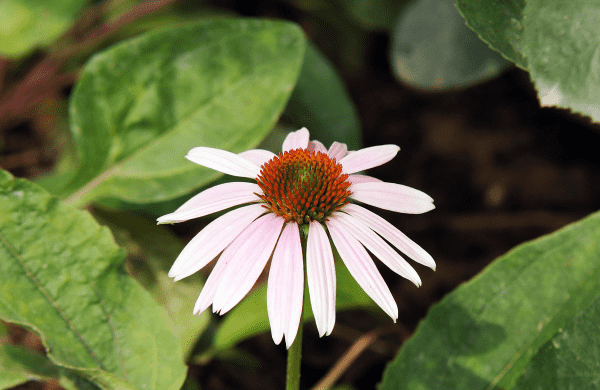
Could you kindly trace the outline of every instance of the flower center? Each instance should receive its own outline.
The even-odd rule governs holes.
[[[256,180],[265,195],[258,195],[265,203],[264,207],[277,215],[284,217],[287,222],[294,221],[300,224],[306,224],[313,220],[322,222],[332,213],[348,203],[348,199],[351,193],[348,189],[351,183],[347,181],[348,174],[342,174],[342,166],[334,159],[330,159],[326,153],[310,151],[303,149],[296,149],[279,154],[263,165],[261,171]]]

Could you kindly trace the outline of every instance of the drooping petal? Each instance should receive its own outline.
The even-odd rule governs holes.
[[[399,184],[383,182],[373,182],[369,183],[357,183],[350,186],[348,190],[352,192],[351,198],[358,201],[380,208],[401,213],[418,214],[429,211],[435,208],[433,204],[433,199],[426,194],[413,188]]]
[[[252,149],[239,153],[238,156],[242,157],[250,161],[256,165],[260,167],[271,159],[276,156],[273,152],[267,150],[259,149]]]
[[[346,156],[348,152],[347,145],[343,143],[335,142],[334,141],[327,153],[329,158],[334,159],[338,162]]]
[[[224,314],[236,305],[250,290],[260,275],[272,253],[284,223],[284,219],[273,214],[267,214],[252,222],[223,252],[219,260],[228,263],[221,276],[220,281],[213,300],[213,312]]]
[[[347,181],[353,184],[360,183],[362,183],[382,182],[382,181],[376,178],[370,176],[364,175],[352,174],[354,175],[349,175],[346,181]]]
[[[349,154],[339,161],[343,168],[341,172],[349,174],[355,173],[364,170],[379,166],[389,161],[395,157],[400,148],[395,145],[382,145],[362,149]]]
[[[234,153],[224,150],[207,147],[197,147],[190,150],[185,157],[195,163],[218,171],[227,174],[240,177],[256,178],[260,172],[260,166]]]
[[[310,141],[307,148],[310,151],[321,152],[327,154],[327,150],[323,144],[319,141],[315,140],[311,141]]]
[[[348,270],[362,288],[395,322],[398,317],[398,308],[394,299],[389,289],[366,250],[344,227],[345,226],[334,218],[330,218],[326,223],[328,229],[335,246]]]
[[[335,308],[336,298],[336,277],[333,254],[329,239],[324,229],[320,223],[316,221],[312,221],[309,226],[309,233],[307,243],[306,256],[307,278],[311,304],[315,319],[316,324],[320,337],[330,334],[334,327],[336,314]]]
[[[240,182],[232,182],[218,185],[203,191],[193,197],[172,213],[159,217],[157,220],[159,224],[170,223],[176,223],[203,216],[235,206],[261,200],[255,193],[262,194],[262,191],[258,185],[254,183]]]
[[[196,272],[205,266],[230,244],[248,225],[266,211],[260,204],[255,204],[246,206],[231,211],[214,220],[195,236],[185,247],[179,255],[170,270],[168,276],[175,278],[174,281],[180,280]]]
[[[351,234],[372,253],[384,263],[389,268],[398,274],[411,281],[417,286],[421,285],[420,277],[410,264],[405,260],[380,237],[372,230],[358,219],[348,214],[336,212],[335,217],[348,231]]]
[[[404,253],[412,259],[435,270],[436,266],[435,262],[429,254],[417,244],[400,231],[390,223],[378,215],[356,204],[348,204],[344,206],[343,211],[360,220],[394,246],[399,250]]]
[[[284,152],[296,149],[306,149],[308,145],[309,141],[309,132],[306,128],[302,128],[302,129],[289,133],[283,143],[282,147],[282,151]]]
[[[198,314],[198,315],[208,308],[213,302],[215,295],[217,289],[221,281],[222,276],[227,266],[227,262],[218,259],[205,284],[196,302],[193,310],[193,314]]]
[[[272,336],[275,344],[279,344],[285,334],[286,346],[289,350],[295,338],[299,327],[303,304],[304,275],[302,250],[298,225],[294,221],[285,225],[273,254],[268,280],[267,295],[267,307]]]

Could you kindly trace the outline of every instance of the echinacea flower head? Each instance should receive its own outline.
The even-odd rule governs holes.
[[[236,305],[249,292],[271,258],[267,290],[267,306],[272,336],[277,345],[285,337],[288,349],[296,337],[302,313],[304,288],[304,259],[311,305],[320,336],[330,335],[335,322],[336,282],[332,242],[351,274],[368,295],[395,321],[398,316],[398,308],[392,295],[367,250],[395,272],[419,286],[421,282],[415,270],[397,251],[401,251],[413,260],[435,269],[435,263],[431,256],[387,221],[356,203],[362,203],[388,210],[404,213],[419,214],[434,209],[433,200],[421,191],[398,184],[384,182],[358,172],[381,165],[391,160],[400,149],[394,145],[382,145],[349,152],[345,144],[335,142],[328,150],[318,141],[309,141],[309,131],[304,128],[287,135],[279,156],[267,150],[254,149],[238,154],[207,147],[195,147],[185,156],[194,163],[231,175],[251,179],[255,182],[230,182],[207,189],[190,199],[174,212],[158,218],[159,223],[181,222],[238,206],[213,221],[192,239],[177,258],[169,273],[176,281],[195,273],[217,257],[217,261],[194,307],[194,314],[199,314],[210,306],[215,313],[224,314]]]

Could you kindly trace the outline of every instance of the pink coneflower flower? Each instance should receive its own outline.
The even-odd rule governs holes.
[[[223,314],[235,306],[250,291],[271,257],[267,291],[267,306],[273,340],[278,345],[285,336],[288,349],[297,335],[303,307],[304,257],[311,304],[320,336],[331,333],[335,322],[336,280],[331,240],[351,274],[370,297],[395,321],[398,316],[398,308],[392,295],[370,256],[368,250],[392,270],[419,286],[421,282],[417,273],[389,244],[416,261],[435,269],[435,263],[430,255],[384,219],[357,204],[362,203],[392,211],[416,214],[434,209],[432,198],[418,190],[355,173],[387,163],[398,153],[399,147],[392,145],[376,146],[349,153],[345,144],[335,142],[328,150],[318,141],[309,141],[309,131],[304,128],[288,135],[282,146],[283,152],[277,155],[269,151],[256,149],[237,154],[208,147],[195,147],[185,157],[195,163],[231,175],[253,179],[255,182],[234,182],[217,185],[196,195],[172,213],[158,218],[159,223],[181,222],[237,206],[244,205],[226,213],[209,224],[189,242],[174,263],[169,273],[176,281],[195,273],[221,254],[194,307],[194,314],[199,314],[212,304],[213,312]],[[303,238],[307,246],[303,257]]]

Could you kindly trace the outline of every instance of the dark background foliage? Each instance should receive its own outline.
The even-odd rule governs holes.
[[[393,161],[370,172],[374,176],[420,189],[433,197],[438,208],[424,215],[403,215],[387,212],[381,214],[429,252],[437,262],[437,272],[416,265],[424,286],[417,288],[386,269],[380,268],[399,305],[400,316],[396,327],[380,312],[350,311],[340,313],[332,336],[319,339],[313,323],[306,324],[302,372],[303,387],[310,388],[329,372],[340,358],[361,336],[371,335],[366,349],[344,372],[338,383],[351,385],[357,389],[373,388],[380,380],[386,364],[411,334],[432,304],[479,272],[494,259],[516,245],[551,232],[598,209],[600,196],[599,126],[580,116],[564,110],[540,107],[526,71],[512,67],[490,81],[467,88],[437,93],[412,89],[395,80],[389,64],[390,35],[384,28],[366,28],[341,9],[337,3],[281,1],[229,1],[208,3],[216,9],[241,15],[287,19],[299,23],[307,35],[333,63],[343,78],[360,117],[363,145],[398,144],[402,150]],[[43,52],[37,52],[18,65],[0,59],[0,73],[4,82],[0,102],[0,166],[16,175],[32,179],[51,170],[66,142],[64,133],[65,102],[77,77],[77,69],[59,74],[43,69],[26,97],[15,100],[14,85],[45,59]],[[274,345],[268,333],[241,343],[241,349],[251,356],[246,360],[218,360],[191,365],[189,374],[205,389],[257,389],[282,388],[285,374],[285,348]],[[36,336],[13,326],[3,341],[44,350]],[[171,5],[178,12],[197,12],[201,8],[193,2],[182,1]],[[20,388],[56,388],[58,383],[31,383]],[[196,233],[179,227],[175,230],[184,240]],[[94,42],[93,47],[107,45],[112,38]]]

